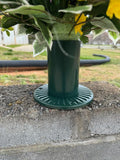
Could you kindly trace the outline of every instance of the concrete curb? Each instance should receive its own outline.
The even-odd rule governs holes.
[[[48,114],[42,115],[40,119],[36,120],[31,119],[31,120],[24,119],[20,119],[16,117],[10,119],[10,118],[1,119],[0,124],[0,147],[10,147],[27,145],[42,144],[54,142],[58,142],[69,141],[84,139],[97,135],[101,136],[102,135],[106,135],[119,134],[120,132],[120,108],[115,109],[111,108],[107,109],[101,109],[93,111],[79,110],[79,112],[65,112],[61,114]]]

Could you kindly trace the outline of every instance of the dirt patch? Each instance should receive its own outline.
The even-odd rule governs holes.
[[[5,74],[14,76],[19,75],[37,75],[46,76],[47,74],[48,73],[43,70],[36,70],[34,71],[20,71],[12,72],[8,72],[0,73],[0,75],[5,75]]]
[[[31,114],[30,112],[32,109],[32,114],[35,113],[35,115],[39,116],[44,113],[55,112],[58,110],[54,110],[48,109],[40,105],[34,100],[33,95],[35,89],[41,85],[20,85],[18,86],[0,86],[0,115],[1,117],[12,116],[18,116],[27,117]],[[84,109],[91,110],[89,111],[96,109],[107,107],[107,108],[111,107],[113,108],[120,107],[120,89],[106,82],[88,82],[84,83],[80,83],[90,88],[93,92],[94,94],[94,98],[93,102],[89,105],[83,108]]]

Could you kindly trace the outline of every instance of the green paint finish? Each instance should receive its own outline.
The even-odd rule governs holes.
[[[51,51],[48,51],[48,84],[49,84],[48,88],[48,92],[50,96],[65,97],[77,95],[78,91],[78,83],[79,79],[78,76],[79,71],[80,47],[80,41],[53,41],[53,46]]]
[[[93,98],[93,94],[91,90],[86,87],[85,87],[81,85],[78,86],[78,92],[77,96],[69,97],[71,96],[65,97],[59,97],[53,96],[49,96],[48,91],[48,85],[43,85],[41,86],[35,90],[34,95],[35,98],[37,102],[44,106],[48,108],[54,109],[58,109],[61,110],[61,109],[65,110],[69,110],[78,108],[83,107],[87,105],[91,102]]]
[[[41,104],[44,105],[49,108],[63,109],[66,110],[73,109],[85,106],[86,105],[91,102],[93,98],[93,94],[92,91],[87,88],[83,86],[79,85],[79,73],[80,45],[80,41],[72,40],[70,41],[64,40],[60,41],[53,41],[53,45],[51,50],[48,50],[48,86],[44,85],[36,90],[34,94],[34,98]]]

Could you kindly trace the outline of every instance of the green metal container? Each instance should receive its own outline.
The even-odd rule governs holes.
[[[86,87],[79,85],[79,75],[80,55],[80,41],[76,40],[59,40],[61,41],[53,40],[53,45],[51,50],[48,49],[48,85],[44,85],[35,90],[34,97],[39,103],[49,108],[54,108],[67,110],[82,107],[90,103],[93,98],[93,94],[91,90],[90,90]]]
[[[48,89],[48,93],[50,96],[63,97],[71,97],[77,95],[78,93],[79,70],[80,56],[80,41],[60,41],[60,43],[56,42],[58,41],[53,41],[53,47],[51,51],[49,49],[48,54],[48,85],[49,83]]]

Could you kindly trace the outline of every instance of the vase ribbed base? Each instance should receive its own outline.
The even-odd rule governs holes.
[[[41,86],[35,90],[34,95],[35,100],[42,105],[48,108],[54,109],[58,109],[69,110],[78,108],[83,107],[90,103],[91,102],[93,98],[93,94],[91,90],[84,86],[80,85],[79,84],[78,91],[78,95],[74,97],[57,97],[49,96],[48,93],[48,85],[43,85]]]

